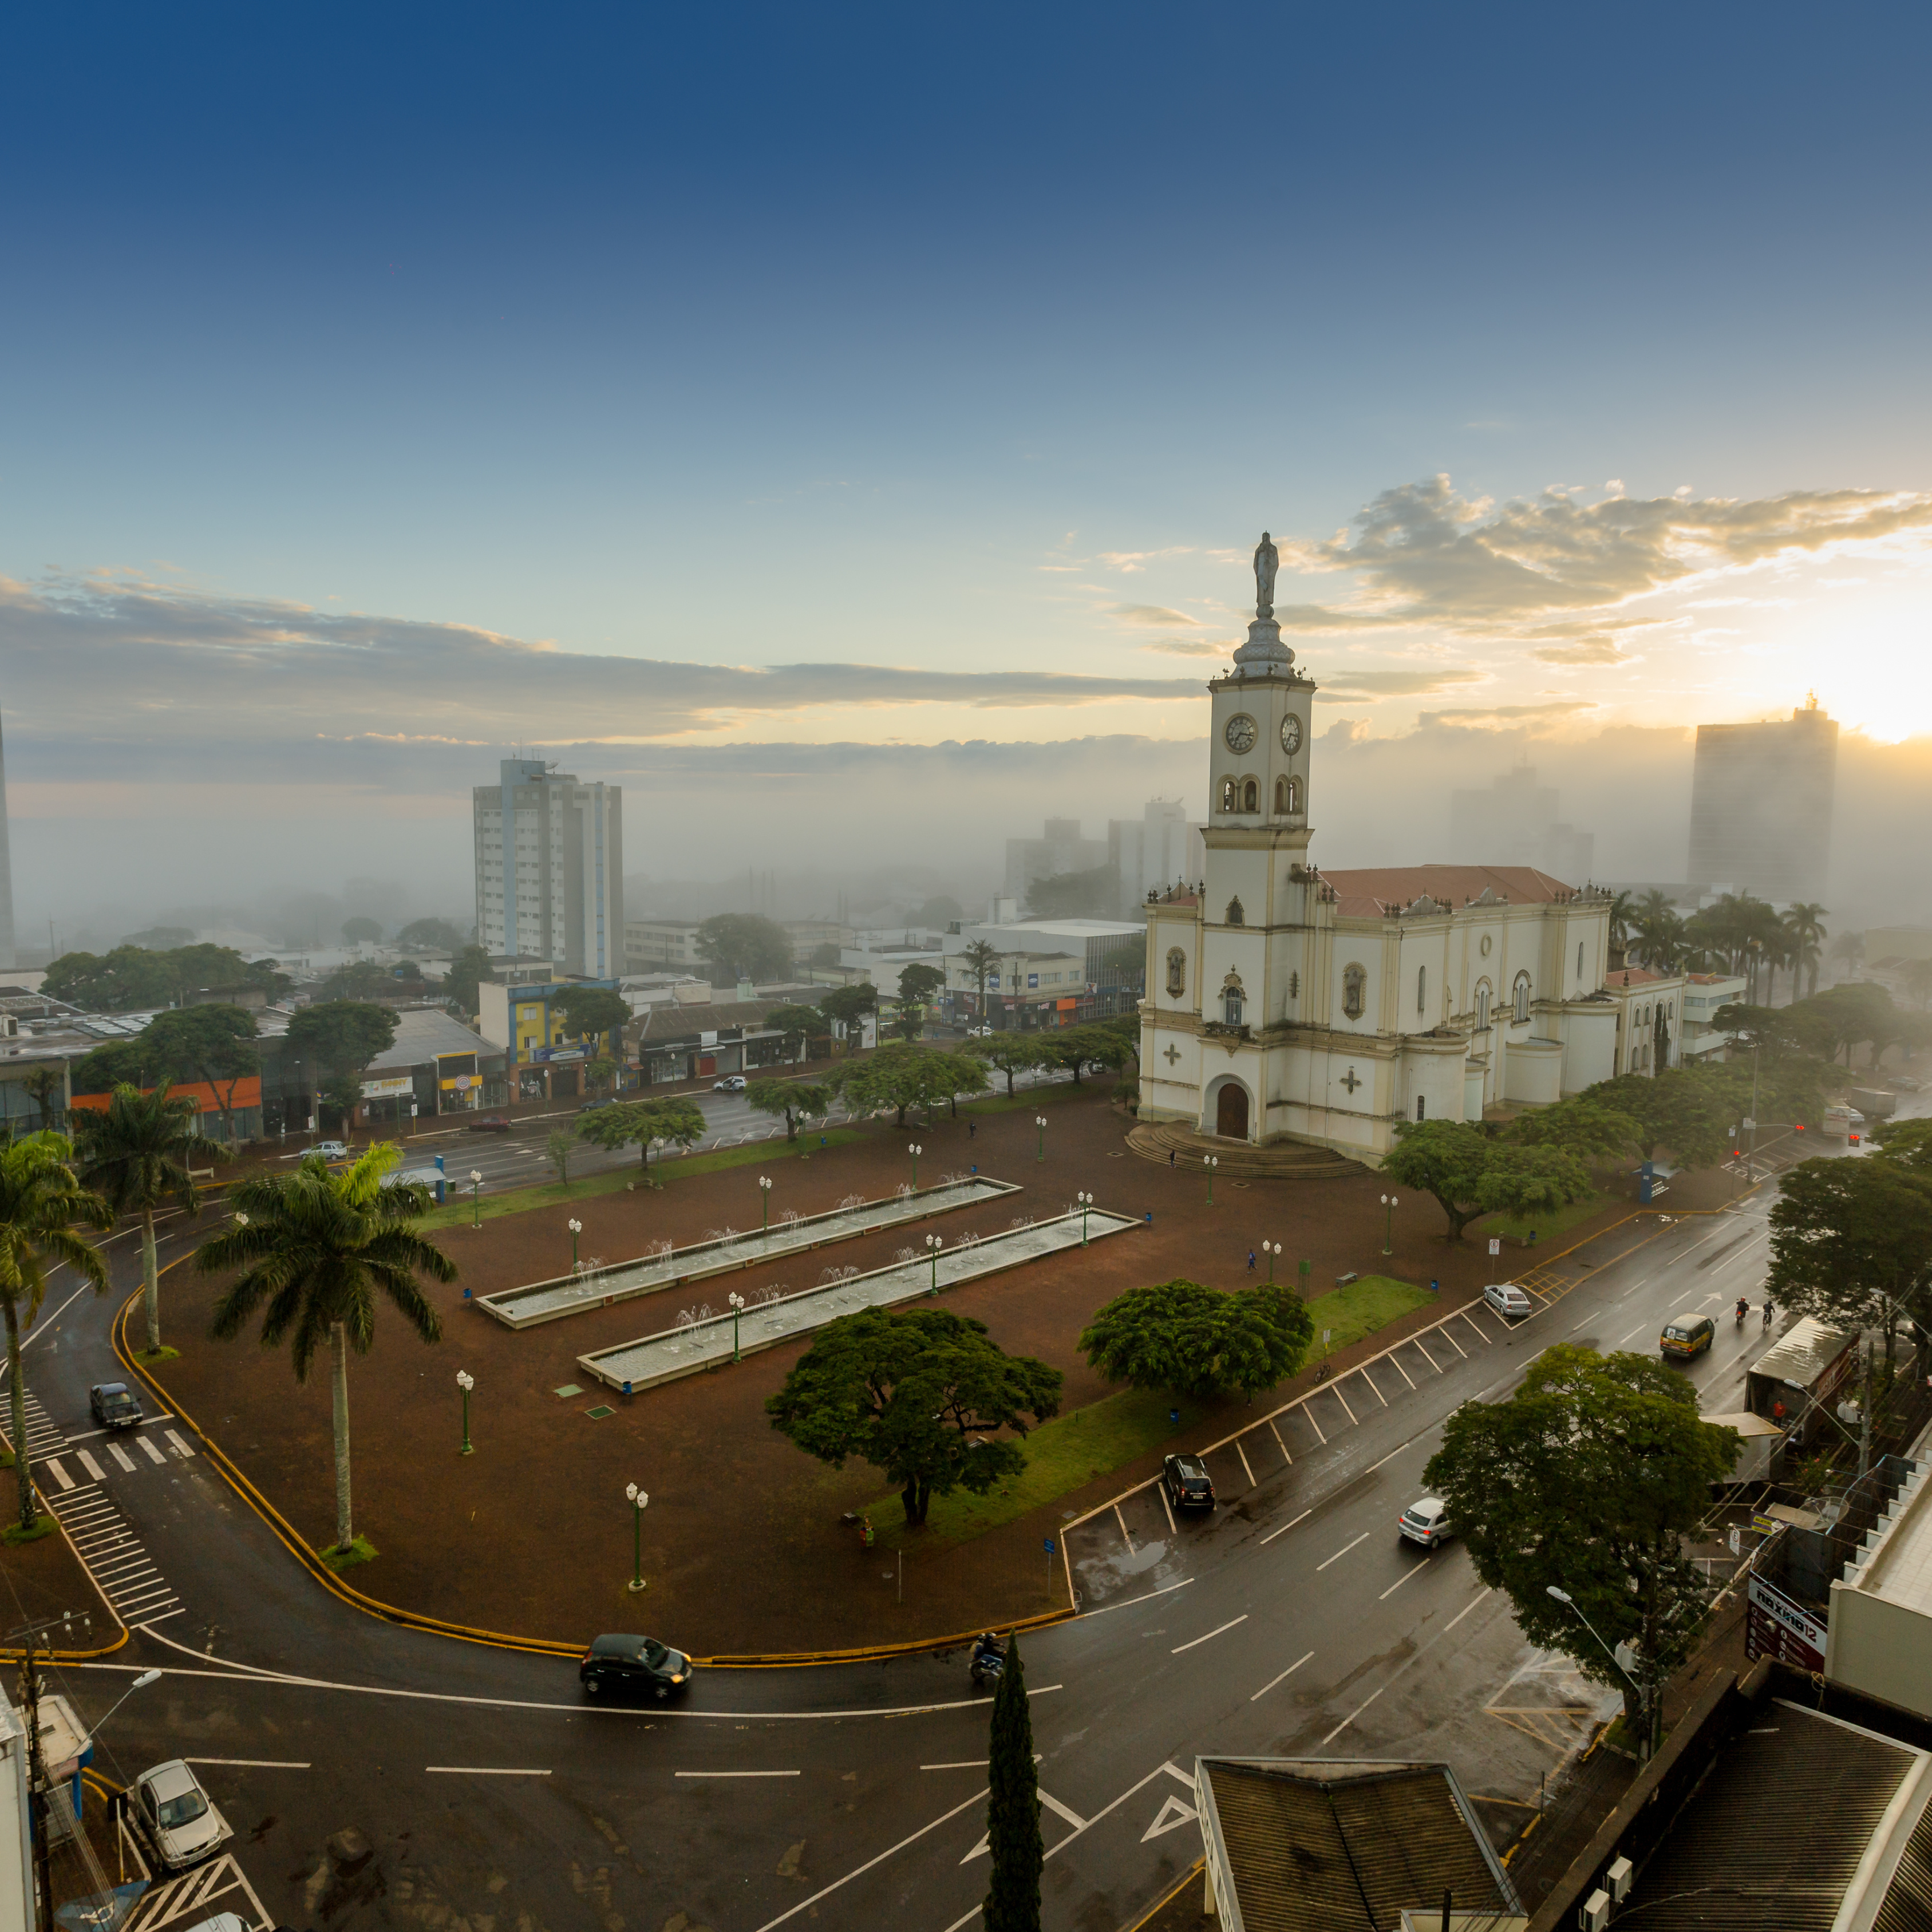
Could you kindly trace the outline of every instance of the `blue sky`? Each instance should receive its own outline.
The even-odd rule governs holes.
[[[1906,8],[1376,9],[48,9],[14,22],[0,165],[10,290],[0,310],[0,666],[22,889],[59,871],[20,848],[38,813],[51,859],[122,807],[73,790],[75,765],[112,760],[130,782],[216,783],[237,742],[308,747],[283,805],[381,819],[406,794],[461,863],[464,802],[440,757],[429,803],[415,745],[471,748],[485,767],[508,739],[626,747],[1194,736],[1202,680],[1239,628],[1255,536],[1276,533],[1304,656],[1353,733],[1483,734],[1481,779],[1522,747],[1786,709],[1812,684],[1834,713],[1884,739],[1932,730],[1932,680],[1922,677],[1928,472],[1926,15]],[[1141,779],[1131,757],[1096,812],[1132,809]]]

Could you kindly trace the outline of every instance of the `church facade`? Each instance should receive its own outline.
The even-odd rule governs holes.
[[[1142,1005],[1140,1117],[1252,1144],[1286,1141],[1330,1148],[1375,1164],[1406,1120],[1475,1120],[1495,1103],[1546,1106],[1616,1071],[1618,1008],[1605,989],[1611,895],[1571,886],[1530,867],[1438,864],[1324,873],[1310,863],[1312,681],[1297,670],[1273,616],[1274,548],[1265,534],[1256,556],[1258,614],[1229,672],[1214,681],[1204,880],[1148,904],[1147,994]]]

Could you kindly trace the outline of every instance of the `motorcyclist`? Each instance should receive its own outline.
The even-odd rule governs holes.
[[[1749,1312],[1749,1304],[1747,1298],[1741,1294],[1737,1301],[1735,1312],[1736,1324],[1740,1328],[1744,1324]]]
[[[970,1662],[970,1672],[976,1684],[988,1679],[996,1679],[1003,1672],[1005,1658],[1005,1642],[994,1632],[982,1633],[976,1640]]]
[[[1772,1300],[1768,1297],[1762,1306],[1762,1325],[1766,1330],[1772,1325],[1774,1317],[1774,1304]]]

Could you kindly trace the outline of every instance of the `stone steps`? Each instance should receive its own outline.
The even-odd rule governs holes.
[[[1261,1147],[1201,1134],[1178,1122],[1137,1124],[1126,1136],[1129,1149],[1141,1158],[1166,1166],[1172,1154],[1175,1166],[1204,1171],[1204,1157],[1211,1154],[1217,1158],[1217,1174],[1230,1178],[1320,1179],[1365,1176],[1370,1171],[1364,1165],[1330,1150],[1287,1142]]]

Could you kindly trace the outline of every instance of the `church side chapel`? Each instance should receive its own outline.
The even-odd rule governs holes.
[[[1208,686],[1213,700],[1204,882],[1148,903],[1147,996],[1142,1005],[1141,1118],[1254,1145],[1288,1142],[1333,1149],[1376,1164],[1403,1120],[1478,1119],[1490,1104],[1549,1105],[1615,1072],[1617,1008],[1605,989],[1611,894],[1570,886],[1531,867],[1430,864],[1323,872],[1310,862],[1312,680],[1298,669],[1273,614],[1278,551],[1265,531],[1256,551],[1256,614],[1229,670]]]

